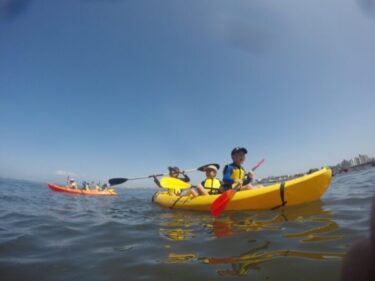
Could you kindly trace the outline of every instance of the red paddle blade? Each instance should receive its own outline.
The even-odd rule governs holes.
[[[219,216],[222,212],[224,212],[228,204],[236,192],[236,191],[237,190],[231,189],[222,194],[212,203],[211,208],[211,215],[215,217]]]

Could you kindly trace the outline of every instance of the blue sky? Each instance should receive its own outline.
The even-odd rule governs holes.
[[[54,181],[63,179],[63,171],[73,172],[79,178],[102,180],[118,176],[132,177],[164,171],[169,164],[185,168],[196,167],[208,162],[230,163],[230,150],[239,144],[249,149],[247,168],[263,158],[267,160],[257,173],[258,177],[305,171],[365,153],[375,156],[374,106],[375,102],[375,18],[362,2],[352,0],[314,1],[116,1],[86,0],[46,1],[8,0],[9,5],[0,6],[0,176]],[[196,173],[193,178],[198,179],[202,176]],[[15,2],[18,9],[10,9]]]

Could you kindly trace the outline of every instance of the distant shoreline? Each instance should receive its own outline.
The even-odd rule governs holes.
[[[345,167],[332,167],[330,168],[334,171],[334,175],[335,174],[347,173],[353,170],[356,170],[368,168],[375,167],[375,160],[373,160],[371,161],[357,165],[353,166]]]

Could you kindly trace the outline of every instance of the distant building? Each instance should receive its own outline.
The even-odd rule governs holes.
[[[361,164],[360,159],[359,157],[355,157],[354,160],[355,158],[355,165],[360,165]]]
[[[343,160],[341,163],[341,167],[344,168],[348,168],[352,166],[350,161],[346,160]]]
[[[358,156],[360,164],[363,164],[369,162],[369,158],[368,155],[363,155],[359,154],[359,156]]]

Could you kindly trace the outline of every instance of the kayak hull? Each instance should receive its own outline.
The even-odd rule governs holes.
[[[301,177],[287,181],[283,183],[278,183],[256,189],[236,192],[232,199],[227,206],[226,210],[230,211],[251,210],[261,210],[272,209],[283,206],[291,206],[298,205],[317,200],[326,192],[330,184],[332,176],[332,172],[330,168],[324,168],[313,173],[305,175]],[[194,198],[190,196],[178,196],[167,191],[165,192],[156,192],[152,200],[161,207],[173,209],[181,209],[199,211],[209,211],[212,204],[220,195],[199,196]]]
[[[58,192],[68,193],[73,194],[87,195],[106,196],[113,196],[118,194],[114,191],[103,191],[89,190],[91,191],[77,189],[73,189],[56,185],[52,184],[48,184],[48,187],[52,190]]]

